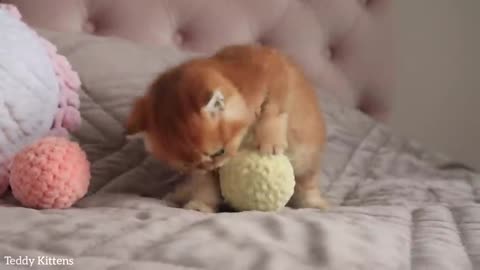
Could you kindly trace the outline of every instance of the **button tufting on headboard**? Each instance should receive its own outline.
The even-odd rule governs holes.
[[[104,36],[114,36],[151,45],[169,45],[188,50],[210,53],[226,45],[242,43],[258,43],[276,47],[287,53],[304,68],[308,77],[322,90],[335,92],[346,104],[354,106],[378,118],[384,118],[388,112],[388,94],[392,85],[390,30],[389,11],[392,0],[200,0],[193,1],[185,0],[170,1],[166,0],[44,0],[40,1],[24,0],[0,0],[0,2],[12,3],[17,5],[28,23],[34,26],[61,31],[83,32]]]
[[[184,43],[189,39],[186,39],[186,33],[180,30],[175,33],[173,37],[173,43],[178,46],[181,47],[183,47]]]
[[[96,30],[96,28],[95,24],[89,21],[88,21],[83,24],[83,28],[82,28],[84,32],[91,34],[94,34]]]

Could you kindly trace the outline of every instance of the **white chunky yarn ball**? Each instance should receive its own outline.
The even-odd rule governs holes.
[[[258,211],[275,211],[281,209],[287,204],[294,192],[295,183],[294,170],[287,156],[283,155],[263,155],[254,151],[242,151],[225,165],[220,170],[220,182],[222,194],[227,202],[234,208],[241,211],[257,210]]]

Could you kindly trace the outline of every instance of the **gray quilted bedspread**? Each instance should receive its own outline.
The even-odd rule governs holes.
[[[0,269],[79,269],[111,270],[178,269],[253,270],[330,269],[334,270],[361,269],[397,270],[410,269],[461,270],[480,269],[480,177],[445,158],[426,150],[416,143],[393,134],[388,128],[355,111],[340,106],[326,94],[321,99],[328,123],[328,147],[322,164],[323,174],[320,180],[325,194],[333,205],[329,211],[285,209],[277,213],[254,212],[206,214],[167,207],[161,198],[180,177],[145,155],[140,141],[125,141],[122,125],[133,97],[142,92],[152,77],[165,68],[190,56],[168,49],[139,48],[135,45],[113,39],[103,39],[77,35],[67,36],[48,33],[48,37],[59,46],[80,74],[83,82],[82,103],[83,126],[74,136],[82,145],[91,160],[93,177],[89,195],[71,209],[41,211],[19,207],[10,196],[0,201]],[[35,260],[31,266],[13,266],[11,262],[27,262],[25,258]]]

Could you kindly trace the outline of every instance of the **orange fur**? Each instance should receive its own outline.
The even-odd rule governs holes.
[[[318,163],[325,144],[325,128],[322,114],[313,89],[299,68],[277,50],[263,46],[251,45],[228,46],[211,57],[195,59],[180,65],[159,76],[151,86],[147,94],[136,102],[127,124],[127,129],[130,134],[143,132],[148,143],[153,156],[164,161],[174,168],[189,172],[203,172],[203,176],[194,177],[170,197],[189,208],[201,211],[215,210],[220,201],[217,181],[214,171],[236,153],[249,130],[253,131],[254,146],[266,154],[279,154],[285,152],[291,158],[296,177],[296,188],[290,204],[295,207],[305,207],[326,208],[326,203],[321,197],[317,179],[319,175]],[[207,106],[218,91],[225,99],[223,105]],[[218,151],[224,148],[224,153]]]

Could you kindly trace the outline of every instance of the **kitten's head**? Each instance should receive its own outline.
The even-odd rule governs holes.
[[[168,71],[157,78],[146,95],[137,100],[130,115],[127,125],[127,132],[131,134],[142,133],[144,137],[146,148],[155,157],[165,162],[175,169],[185,171],[207,171],[220,167],[237,151],[252,119],[252,115],[247,108],[244,100],[233,84],[207,63],[199,63],[191,62]]]

